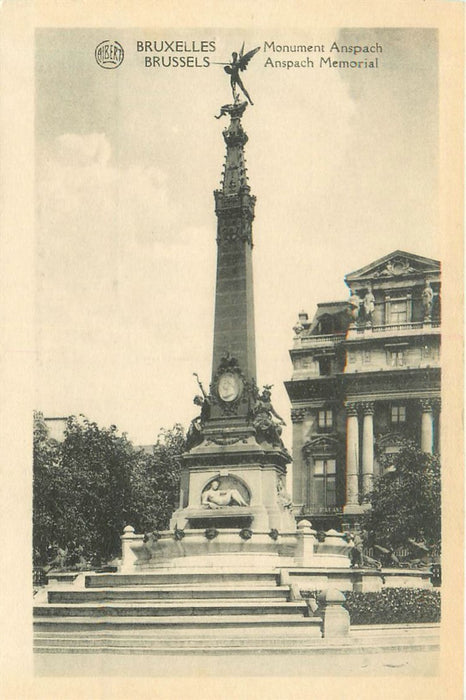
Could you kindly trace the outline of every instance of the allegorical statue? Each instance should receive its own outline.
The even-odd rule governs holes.
[[[253,424],[256,430],[256,434],[259,441],[265,440],[275,446],[284,447],[281,439],[282,427],[286,425],[285,421],[278,414],[275,410],[271,402],[271,386],[265,386],[262,393],[257,396],[255,405],[253,411]]]
[[[366,567],[375,568],[379,570],[382,568],[381,562],[367,555],[364,550],[367,543],[368,536],[367,532],[363,530],[364,531],[356,531],[350,535],[350,542],[354,546],[349,550],[350,564],[350,568],[361,568]]]
[[[209,395],[207,395],[197,374],[193,373],[196,376],[199,387],[203,395],[196,395],[193,400],[193,403],[201,408],[200,414],[192,420],[186,435],[186,447],[189,450],[198,445],[203,441],[203,429],[205,422],[210,416],[211,404],[211,400]]]
[[[430,319],[432,315],[433,299],[433,291],[429,282],[430,281],[426,281],[424,289],[422,293],[422,298],[424,314],[424,319],[426,320]]]
[[[232,61],[228,63],[223,63],[213,62],[223,66],[226,73],[230,75],[230,81],[234,102],[236,102],[239,98],[237,91],[238,86],[248,100],[251,105],[254,105],[240,77],[239,73],[245,71],[249,62],[254,55],[259,51],[260,47],[258,47],[244,54],[244,41],[240,53],[234,52],[232,54]],[[224,105],[220,114],[217,118],[219,118],[226,113]]]
[[[240,493],[237,489],[220,489],[220,483],[217,479],[210,483],[210,488],[202,493],[201,500],[202,506],[212,509],[218,508],[224,506],[229,506],[233,505],[246,506],[248,505]]]
[[[395,553],[391,548],[387,548],[375,543],[372,546],[374,550],[378,551],[380,556],[381,562],[384,567],[401,567],[402,563]]]
[[[278,477],[277,482],[277,499],[279,503],[283,508],[288,509],[291,513],[293,506],[291,497],[286,490],[282,477]]]
[[[363,302],[365,318],[366,322],[372,322],[372,318],[375,307],[375,299],[374,295],[370,286],[369,286],[364,297]]]
[[[348,312],[352,320],[354,321],[358,320],[359,316],[359,312],[361,303],[361,299],[354,290],[351,290],[351,294],[348,303]]]

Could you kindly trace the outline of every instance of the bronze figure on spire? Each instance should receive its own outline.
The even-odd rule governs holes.
[[[260,47],[258,47],[244,54],[244,41],[239,54],[236,52],[232,52],[232,61],[228,63],[217,63],[217,65],[223,65],[226,73],[230,75],[230,81],[234,102],[236,102],[239,98],[236,87],[239,87],[248,100],[251,105],[254,105],[240,77],[239,73],[246,70],[249,62],[254,55],[259,51]]]

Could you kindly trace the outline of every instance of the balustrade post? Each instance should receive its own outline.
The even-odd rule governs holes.
[[[348,636],[350,628],[350,617],[348,612],[343,606],[346,599],[342,592],[334,588],[330,588],[318,595],[318,602],[319,608],[318,612],[322,614],[322,637],[327,638],[335,638]]]

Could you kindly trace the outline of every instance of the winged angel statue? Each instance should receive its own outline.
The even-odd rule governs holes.
[[[232,52],[232,61],[229,63],[223,63],[215,62],[219,65],[223,65],[226,73],[230,75],[230,81],[234,102],[238,99],[237,87],[239,87],[248,100],[251,105],[254,105],[240,77],[239,73],[245,71],[249,62],[254,55],[259,51],[260,47],[258,47],[244,54],[244,41],[239,54],[236,52]]]

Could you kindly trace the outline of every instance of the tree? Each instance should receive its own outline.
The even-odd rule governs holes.
[[[413,443],[405,441],[398,453],[382,457],[381,462],[386,469],[385,474],[376,480],[372,492],[368,498],[371,504],[371,509],[366,517],[365,526],[374,542],[392,549],[408,544],[410,539],[424,543],[429,547],[440,548],[441,536],[441,485],[439,456],[423,452]]]
[[[125,435],[118,435],[116,426],[112,425],[108,428],[99,428],[97,424],[83,417],[79,419],[71,417],[68,422],[64,440],[61,446],[61,467],[65,476],[60,496],[62,506],[60,522],[60,533],[71,552],[78,556],[82,550],[84,558],[93,561],[107,561],[118,553],[120,546],[119,538],[123,528],[127,521],[127,510],[131,502],[130,483],[132,470],[137,459],[137,452]]]
[[[33,529],[35,561],[44,565],[50,559],[51,549],[65,551],[67,564],[88,563],[95,565],[105,563],[120,553],[120,537],[125,525],[132,524],[139,532],[165,526],[176,502],[179,478],[181,454],[184,449],[184,436],[181,425],[161,432],[151,456],[134,447],[125,434],[119,435],[115,425],[103,429],[83,416],[68,419],[64,442],[58,443],[48,437],[47,428],[41,414],[36,414],[34,426],[34,448]]]
[[[181,456],[185,449],[185,435],[181,424],[175,424],[171,430],[163,429],[158,437],[151,454],[141,452],[131,476],[131,491],[132,501],[130,514],[128,514],[129,524],[133,525],[137,532],[144,532],[167,529],[171,515],[178,505],[181,465]]]
[[[57,441],[49,439],[47,428],[41,413],[35,411],[33,430],[33,540],[34,564],[46,563],[50,548],[55,541],[56,531],[56,525],[60,508],[57,501],[57,489],[60,478],[60,455]]]

